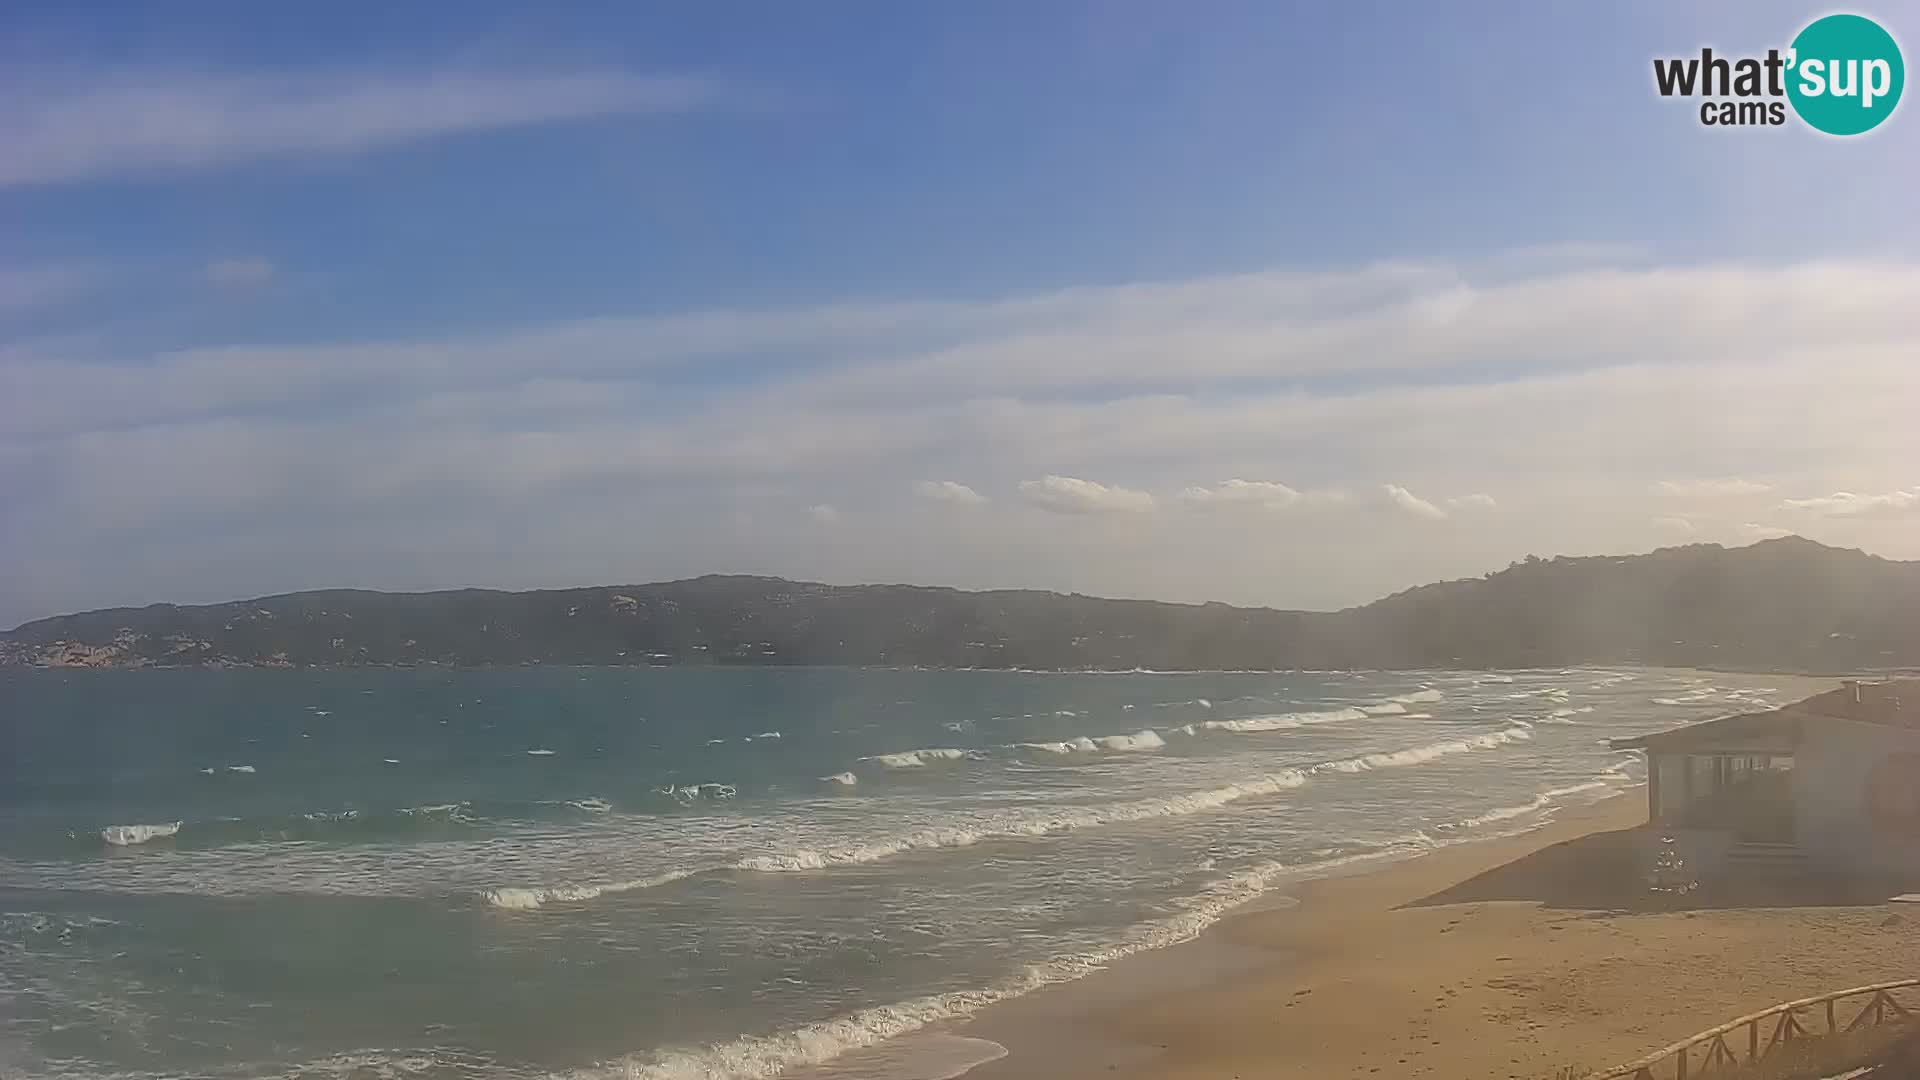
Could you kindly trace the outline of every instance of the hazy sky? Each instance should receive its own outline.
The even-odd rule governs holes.
[[[365,5],[9,5],[0,53],[0,625],[101,605],[216,600],[305,587],[549,586],[640,581],[724,571],[1326,608],[1540,554],[1636,551],[1686,541],[1742,542],[1787,531],[1902,558],[1920,557],[1920,129],[1911,102],[1871,136],[1840,141],[1801,128],[1711,129],[1652,89],[1651,58],[1782,46],[1820,9],[1777,4],[1005,4]],[[1860,9],[1919,41],[1920,10]]]

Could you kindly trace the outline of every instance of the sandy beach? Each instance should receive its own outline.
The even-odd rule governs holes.
[[[1645,821],[1645,790],[1633,790],[1522,835],[1455,846],[1371,870],[1302,884],[1292,890],[1299,904],[1237,913],[1189,944],[1130,958],[1095,976],[988,1009],[955,1033],[1000,1042],[1009,1054],[967,1074],[980,1080],[1092,1077],[1212,1080],[1381,1076],[1534,1078],[1615,1065],[1755,1008],[1833,989],[1914,975],[1920,960],[1920,906],[1854,898],[1788,896],[1694,897],[1684,909],[1653,910],[1644,886],[1631,880],[1627,831]]]

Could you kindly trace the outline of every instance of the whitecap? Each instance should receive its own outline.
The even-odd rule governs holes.
[[[117,846],[127,846],[141,844],[160,838],[173,837],[181,829],[182,822],[176,821],[170,823],[148,824],[110,825],[100,831],[100,836],[106,843]]]
[[[1205,721],[1195,725],[1186,725],[1175,730],[1190,735],[1203,731],[1221,731],[1244,734],[1288,730],[1317,725],[1362,719],[1369,715],[1362,709],[1355,706],[1341,709],[1257,716],[1234,719]]]
[[[1443,691],[1433,688],[1427,688],[1408,694],[1395,696],[1389,700],[1403,704],[1414,704],[1438,702],[1444,699]]]
[[[1149,751],[1164,748],[1166,743],[1158,733],[1150,729],[1143,729],[1135,733],[1103,736],[1079,736],[1071,739],[1048,742],[1029,742],[1013,744],[1006,749],[1056,754],[1095,753],[1102,751],[1121,752]]]
[[[556,753],[553,749],[540,748],[535,748],[524,751],[528,756],[552,756]]]
[[[1046,836],[1092,827],[1210,811],[1246,798],[1272,795],[1301,786],[1308,779],[1303,771],[1289,769],[1209,789],[1125,802],[1061,807],[1017,813],[967,815],[955,819],[952,824],[928,827],[866,842],[821,849],[791,849],[742,858],[733,865],[735,869],[758,872],[793,872],[873,862],[911,851],[965,847],[987,840]]]
[[[1531,731],[1525,725],[1516,725],[1502,731],[1463,739],[1447,740],[1402,750],[1374,753],[1315,766],[1316,771],[1362,772],[1374,769],[1418,765],[1446,756],[1483,749],[1488,749],[1531,738]]]
[[[482,896],[490,906],[510,910],[534,910],[550,902],[574,902],[590,900],[604,895],[660,886],[692,876],[693,870],[676,870],[650,876],[600,884],[529,887],[504,887],[487,890]]]
[[[952,748],[931,748],[862,757],[860,761],[872,762],[886,768],[895,769],[921,768],[932,762],[961,760],[971,757],[969,751]]]
[[[850,787],[858,784],[858,778],[854,773],[847,771],[820,778],[823,782]]]
[[[691,785],[667,785],[657,790],[659,794],[669,796],[683,805],[688,805],[701,800],[722,801],[733,799],[737,794],[737,790],[734,786],[720,783],[711,782]]]
[[[252,774],[257,771],[254,766],[246,763],[241,765],[230,765],[226,767],[228,771],[237,773],[248,774]]]

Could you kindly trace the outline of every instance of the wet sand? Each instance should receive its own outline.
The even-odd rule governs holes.
[[[1535,1078],[1616,1065],[1751,1010],[1828,990],[1920,974],[1920,906],[1849,897],[1794,895],[1690,896],[1683,911],[1635,880],[1631,829],[1645,821],[1644,789],[1562,815],[1533,833],[1446,848],[1413,859],[1295,887],[1298,904],[1237,913],[1191,943],[1129,958],[1094,976],[992,1007],[953,1031],[999,1042],[1009,1053],[966,1074],[972,1080],[1321,1078],[1363,1076]]]

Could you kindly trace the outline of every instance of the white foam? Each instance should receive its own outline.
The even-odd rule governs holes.
[[[856,786],[859,778],[851,771],[847,771],[821,778],[823,782],[844,786]]]
[[[1150,729],[1143,729],[1137,733],[1102,736],[1081,736],[1062,741],[1017,743],[1003,749],[1058,754],[1149,751],[1165,748],[1166,743],[1159,733]]]
[[[966,759],[971,755],[966,750],[950,748],[931,748],[863,757],[858,760],[876,763],[890,769],[921,768],[934,761],[948,761]]]
[[[387,764],[398,764],[400,763],[398,759],[388,758],[383,758],[383,762]]]
[[[1275,882],[1289,876],[1323,872],[1341,863],[1403,854],[1405,850],[1383,850],[1310,865],[1292,866],[1276,862],[1262,863],[1218,881],[1173,914],[1134,926],[1104,946],[1030,966],[983,989],[952,991],[869,1008],[769,1036],[746,1036],[696,1049],[656,1051],[627,1057],[570,1074],[570,1080],[765,1080],[799,1066],[824,1064],[844,1054],[934,1025],[965,1018],[988,1006],[1051,985],[1084,977],[1130,955],[1191,940],[1230,911],[1264,894]]]
[[[1315,767],[1315,771],[1363,772],[1377,769],[1417,765],[1455,754],[1493,748],[1531,738],[1531,732],[1527,727],[1517,725],[1502,731],[1463,739],[1448,740],[1397,751],[1375,753],[1323,764]]]
[[[1222,720],[1211,720],[1174,729],[1190,735],[1203,731],[1222,731],[1241,734],[1277,731],[1361,719],[1369,715],[1360,708],[1350,707],[1335,710],[1300,712]]]
[[[565,801],[565,805],[583,812],[598,814],[609,813],[612,808],[610,802],[598,797],[589,797],[581,799]]]
[[[257,773],[255,767],[249,764],[231,765],[226,767],[228,771],[237,773],[248,774]]]
[[[534,748],[524,751],[528,756],[551,756],[555,754],[555,750],[543,748]]]
[[[1512,675],[1493,673],[1485,673],[1475,676],[1476,683],[1512,684],[1515,680]]]
[[[100,836],[106,843],[117,846],[127,846],[145,843],[158,838],[171,837],[177,834],[183,823],[179,821],[169,823],[151,824],[112,825],[100,830]]]
[[[826,849],[794,849],[741,858],[733,868],[757,872],[789,872],[868,863],[912,851],[965,847],[987,840],[1044,836],[1104,825],[1186,815],[1214,810],[1241,799],[1277,794],[1306,783],[1306,774],[1298,770],[1285,770],[1215,788],[1149,799],[1013,813],[975,815],[956,818],[952,824],[925,828],[908,833]]]
[[[1433,688],[1426,688],[1412,693],[1395,696],[1389,700],[1404,704],[1432,703],[1441,701],[1444,697],[1443,691]]]
[[[1408,711],[1405,705],[1399,702],[1388,702],[1383,704],[1358,706],[1359,710],[1368,716],[1404,715]]]
[[[730,800],[736,797],[737,789],[732,785],[711,782],[691,785],[668,785],[658,789],[659,794],[666,795],[685,805],[703,800],[716,801]]]
[[[1535,797],[1527,803],[1497,808],[1449,825],[1441,826],[1442,829],[1470,828],[1515,818],[1544,809],[1550,803],[1550,798],[1544,793]]]
[[[694,870],[678,870],[640,878],[592,885],[563,885],[544,887],[506,887],[487,890],[483,896],[487,903],[495,907],[510,910],[534,910],[550,902],[576,902],[594,899],[604,895],[660,886],[692,876]]]
[[[1098,751],[1099,747],[1091,738],[1082,736],[1069,740],[1050,742],[1034,742],[1014,744],[1013,749],[1058,754],[1081,753],[1093,753]]]
[[[1164,748],[1166,744],[1159,734],[1149,728],[1132,734],[1094,737],[1092,741],[1102,749],[1122,752],[1155,750]]]
[[[1203,708],[1212,709],[1214,704],[1211,700],[1204,698],[1196,698],[1192,703]]]

